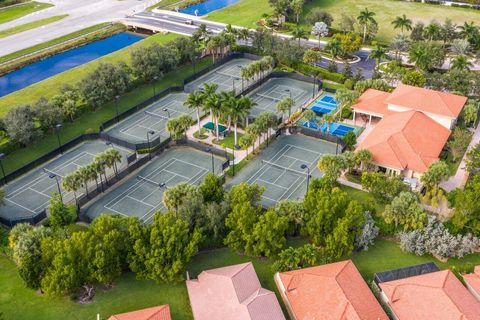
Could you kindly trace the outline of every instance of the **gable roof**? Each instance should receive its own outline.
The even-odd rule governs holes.
[[[427,113],[435,114],[457,119],[468,98],[465,97],[449,93],[422,88],[401,84],[389,95],[389,96],[385,101],[386,103],[400,106]]]
[[[251,262],[209,270],[203,271],[196,280],[190,280],[186,281],[188,293],[195,320],[286,320],[274,292],[262,288],[253,266]]]
[[[390,96],[390,93],[378,90],[372,89],[368,89],[360,96],[355,105],[352,106],[352,109],[358,111],[363,111],[369,113],[373,113],[379,116],[384,116],[391,113],[385,100]]]
[[[388,320],[387,316],[351,260],[339,262],[277,274],[283,288],[279,288],[287,299],[292,312],[296,319],[303,320],[348,320],[352,319],[379,320]]]
[[[421,112],[412,111],[393,113],[385,117],[376,125],[372,131],[360,144],[356,150],[367,149],[373,154],[373,162],[386,167],[403,170],[408,169],[422,173],[426,171],[431,164],[438,159],[441,152],[450,135],[450,131],[432,119]]]
[[[380,287],[389,300],[389,305],[399,320],[420,319],[453,320],[451,319],[466,320],[476,320],[480,319],[480,304],[468,291],[450,270],[445,270],[403,279],[381,283]]]
[[[463,275],[464,280],[467,285],[479,296],[480,296],[480,265],[477,265],[474,270],[474,273],[467,274]]]
[[[107,320],[171,320],[169,305],[163,305],[139,310],[120,314],[113,315]]]

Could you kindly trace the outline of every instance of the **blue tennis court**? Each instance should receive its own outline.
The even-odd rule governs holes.
[[[318,115],[321,116],[325,114],[331,113],[333,111],[337,108],[337,102],[334,96],[324,93],[314,102],[310,108],[313,111]]]
[[[330,134],[335,135],[340,137],[344,137],[347,133],[355,130],[355,128],[344,124],[338,123],[332,123],[329,130],[328,131]],[[327,132],[327,124],[324,123],[319,129],[318,124],[316,121],[312,120],[308,121],[305,121],[303,124],[304,127],[315,130],[321,130],[319,131],[326,132]]]

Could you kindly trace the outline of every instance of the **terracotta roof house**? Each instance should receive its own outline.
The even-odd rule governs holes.
[[[388,317],[351,260],[275,274],[275,281],[285,303],[292,320],[387,320]]]
[[[187,280],[186,283],[194,318],[196,320],[286,320],[274,292],[262,288],[253,266],[252,263],[245,263],[221,268],[203,271],[196,280]]]
[[[469,274],[465,274],[463,277],[469,291],[480,301],[480,265],[477,265],[475,268],[473,273]]]
[[[108,320],[171,320],[169,305],[162,305],[158,306],[125,313],[113,315],[108,318]]]
[[[477,301],[450,270],[443,270],[391,281],[380,283],[381,295],[382,299],[386,302],[397,320],[425,319],[446,320],[458,319],[459,320],[480,320],[480,302]]]
[[[376,125],[360,143],[356,150],[367,149],[373,154],[373,163],[388,174],[402,175],[408,178],[419,178],[428,168],[431,163],[437,160],[451,133],[450,129],[454,126],[458,117],[468,98],[452,94],[400,84],[392,93],[388,93],[372,89],[366,91],[352,108],[354,112],[354,122],[359,114],[370,118],[367,123],[372,124],[372,118],[380,119]]]

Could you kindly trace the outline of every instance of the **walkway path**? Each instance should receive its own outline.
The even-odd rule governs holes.
[[[441,187],[448,192],[457,188],[463,188],[467,181],[469,176],[469,174],[466,169],[466,165],[467,155],[465,154],[459,166],[455,175],[450,177],[447,181],[441,183]],[[480,126],[479,124],[474,132],[472,139],[467,149],[466,153],[479,143],[480,143]]]

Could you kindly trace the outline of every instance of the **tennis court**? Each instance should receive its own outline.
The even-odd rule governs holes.
[[[303,106],[312,96],[312,84],[307,82],[302,81],[289,78],[271,78],[252,92],[248,94],[254,101],[258,105],[254,106],[250,114],[254,118],[263,112],[272,112],[281,115],[277,110],[277,105],[283,98],[290,97],[294,100],[295,104],[292,109],[292,113]]]
[[[338,137],[343,137],[349,132],[353,132],[356,134],[358,133],[355,127],[340,123],[331,123],[330,126],[329,130],[327,130],[328,126],[326,123],[321,124],[320,129],[319,129],[318,125],[320,125],[313,119],[309,121],[305,121],[303,124],[304,127],[315,130],[319,130],[323,132],[327,132],[333,135],[340,136]]]
[[[334,96],[330,94],[325,92],[311,105],[310,109],[313,111],[319,116],[333,112],[337,107],[337,102]]]
[[[185,85],[184,91],[188,93],[198,90],[203,87],[203,83],[214,84],[218,84],[218,92],[225,91],[230,91],[234,90],[237,94],[244,90],[241,88],[247,88],[252,83],[257,80],[249,80],[251,81],[242,80],[240,74],[242,68],[254,61],[246,58],[238,58],[230,61],[213,70],[193,81]]]
[[[89,142],[86,142],[56,158],[43,166],[36,169],[5,186],[5,194],[4,205],[0,207],[0,216],[10,221],[16,221],[37,216],[47,207],[51,197],[52,192],[58,192],[56,178],[61,186],[61,179],[67,175],[73,172],[78,168],[92,162],[95,156],[109,148],[104,141],[98,140]],[[119,171],[127,165],[126,156],[131,152],[117,146],[113,146],[122,153],[122,162],[118,165]],[[74,197],[73,193],[62,191],[62,195],[64,202],[73,201]],[[77,197],[84,193],[85,189],[83,187],[77,191]],[[107,169],[107,175],[113,175],[113,170]],[[92,186],[96,183],[92,181]]]
[[[137,217],[148,223],[152,220],[154,213],[165,209],[162,203],[164,190],[181,182],[187,182],[193,184],[200,184],[206,174],[212,171],[212,154],[189,147],[175,147],[168,149],[158,157],[145,166],[123,183],[87,208],[84,213],[92,220],[103,213]],[[222,173],[222,165],[225,159],[213,155],[213,161],[214,171],[217,175]]]
[[[138,112],[117,124],[107,131],[108,135],[118,139],[132,143],[143,143],[147,142],[147,135],[149,131],[154,133],[149,135],[150,142],[160,137],[163,140],[169,137],[169,133],[166,129],[166,124],[169,118],[174,118],[184,114],[190,114],[195,120],[197,111],[188,109],[184,105],[187,95],[184,93],[174,93],[166,96],[145,109]]]
[[[242,182],[246,182],[250,184],[256,183],[266,188],[261,201],[262,205],[266,207],[273,206],[278,202],[285,199],[290,199],[294,200],[303,198],[305,194],[307,186],[307,173],[309,168],[311,177],[321,177],[321,173],[317,168],[318,161],[323,154],[334,154],[336,148],[335,144],[301,135],[290,135],[286,136],[281,136],[258,157],[238,173],[235,178],[228,182],[227,187],[231,187]]]

